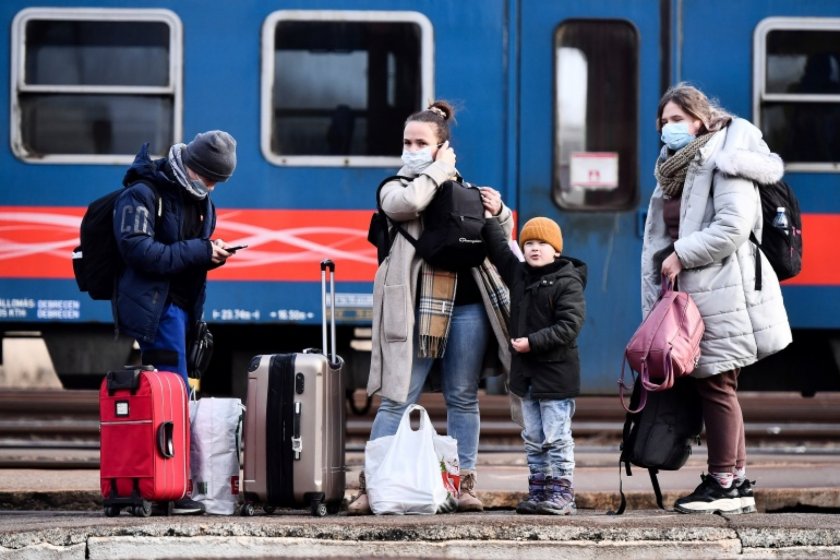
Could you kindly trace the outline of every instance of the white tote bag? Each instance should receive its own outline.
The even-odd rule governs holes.
[[[371,509],[375,514],[433,514],[437,512],[451,511],[457,504],[455,498],[446,488],[442,471],[457,472],[457,442],[449,436],[438,436],[425,409],[418,405],[411,405],[405,411],[395,435],[383,437],[367,442],[365,450],[365,469],[367,493]],[[410,416],[415,410],[420,414],[419,428],[414,431],[411,426]],[[442,452],[436,451],[435,439]]]
[[[190,466],[192,481],[192,499],[203,503],[208,514],[231,515],[236,512],[239,501],[240,479],[240,449],[243,406],[240,399],[211,397],[190,401],[190,418],[191,430],[190,453]]]

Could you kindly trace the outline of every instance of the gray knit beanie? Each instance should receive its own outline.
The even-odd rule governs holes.
[[[200,133],[182,150],[182,160],[185,165],[201,176],[215,182],[223,182],[230,178],[236,166],[236,141],[229,133],[219,130],[213,130],[206,132]]]

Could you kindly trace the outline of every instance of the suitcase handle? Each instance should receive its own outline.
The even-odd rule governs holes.
[[[158,448],[162,456],[166,458],[172,458],[175,454],[173,437],[174,431],[174,423],[171,421],[167,421],[160,424],[157,431],[157,438]]]
[[[329,356],[332,367],[339,368],[339,361],[336,356],[336,338],[335,315],[335,263],[329,259],[325,259],[320,262],[322,286],[322,339],[324,355]],[[331,329],[331,346],[327,347],[327,325],[326,318],[327,314],[326,301],[326,270],[330,269],[330,307],[331,311],[330,315]],[[331,350],[328,355],[328,348]]]
[[[133,394],[139,386],[139,377],[142,370],[132,366],[118,371],[108,371],[106,378],[107,390],[110,395],[119,390],[130,390]]]

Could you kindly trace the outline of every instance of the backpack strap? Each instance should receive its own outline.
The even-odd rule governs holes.
[[[756,261],[755,268],[755,272],[756,276],[755,281],[755,290],[759,292],[762,288],[762,270],[760,254],[761,250],[761,246],[755,235],[751,230],[749,240],[755,245],[756,249],[755,257]]]
[[[129,188],[139,184],[147,185],[153,193],[155,198],[155,215],[156,227],[163,213],[163,201],[157,186],[153,182],[143,179],[139,179],[126,186]]]
[[[391,226],[403,236],[408,241],[416,248],[417,240],[405,231],[400,224],[388,218],[381,205],[380,197],[382,188],[388,183],[397,180],[403,180],[412,181],[413,179],[409,177],[396,175],[385,178],[379,185],[377,189],[376,196],[377,211],[383,215]]]
[[[649,475],[654,491],[656,499],[656,502],[659,508],[664,510],[665,508],[663,504],[663,498],[657,474],[658,474],[658,469],[652,468],[647,468]]]

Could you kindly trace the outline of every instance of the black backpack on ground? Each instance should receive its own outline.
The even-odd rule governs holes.
[[[679,378],[670,390],[649,393],[647,405],[639,412],[626,414],[620,450],[619,467],[619,478],[621,502],[614,514],[622,514],[627,507],[621,480],[622,465],[628,476],[632,476],[631,465],[647,468],[656,497],[657,505],[664,510],[662,494],[657,475],[660,470],[679,470],[686,462],[692,451],[692,444],[700,444],[700,435],[703,426],[701,402],[691,378]],[[631,399],[631,410],[637,409],[641,393],[641,384],[637,378]]]
[[[486,246],[481,234],[485,222],[483,206],[478,188],[460,179],[446,181],[440,185],[434,198],[423,212],[423,233],[416,240],[397,224],[392,224],[381,209],[380,195],[383,185],[395,179],[412,179],[393,175],[382,182],[377,189],[377,212],[372,216],[368,239],[377,247],[378,259],[381,264],[390,249],[397,231],[413,244],[419,256],[434,267],[452,271],[478,266],[487,256]]]
[[[126,187],[122,187],[90,203],[81,222],[80,233],[80,245],[75,248],[72,255],[74,275],[80,291],[85,292],[94,300],[110,300],[114,292],[115,283],[123,263],[113,231],[113,217],[115,202]],[[156,188],[151,182],[139,181],[150,187],[155,195],[156,225],[162,214],[162,206],[160,197]]]
[[[770,263],[780,281],[794,277],[801,271],[801,262],[803,250],[801,213],[798,200],[790,186],[783,179],[774,183],[758,185],[763,215],[762,243],[759,244],[754,234],[750,233],[750,239],[756,246],[760,247]],[[785,207],[789,225],[788,229],[781,229],[774,226],[773,222],[779,207]],[[761,259],[756,253],[756,278],[755,285],[757,291],[761,289]]]

